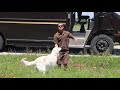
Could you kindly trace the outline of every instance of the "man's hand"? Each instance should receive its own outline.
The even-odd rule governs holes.
[[[74,36],[74,40],[76,43],[78,39],[75,37]]]
[[[58,44],[55,44],[55,47],[58,47]]]

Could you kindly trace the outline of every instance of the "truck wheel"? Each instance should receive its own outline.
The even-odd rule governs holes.
[[[101,35],[94,37],[92,41],[91,42],[91,52],[94,54],[104,54],[105,53],[112,54],[113,49],[114,45],[114,42],[113,41],[109,36],[105,35],[101,34],[103,35]]]
[[[4,41],[1,35],[0,36],[0,51],[2,51],[4,47]]]

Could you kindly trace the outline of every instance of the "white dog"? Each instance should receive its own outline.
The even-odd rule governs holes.
[[[46,55],[48,56],[43,56],[39,57],[35,60],[30,62],[25,60],[28,60],[25,58],[22,59],[21,62],[22,63],[27,66],[30,66],[35,65],[35,68],[38,70],[43,72],[44,75],[45,73],[48,69],[49,69],[53,67],[57,64],[57,58],[59,54],[59,51],[62,49],[60,48],[55,47],[55,49],[54,47],[51,53],[52,54]]]

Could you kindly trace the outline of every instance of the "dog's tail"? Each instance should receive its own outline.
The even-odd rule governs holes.
[[[35,64],[34,61],[29,62],[28,60],[27,62],[27,58],[23,58],[21,61],[21,63],[25,65],[26,66],[31,66]]]

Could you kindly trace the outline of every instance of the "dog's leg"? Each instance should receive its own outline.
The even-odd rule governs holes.
[[[44,75],[46,72],[46,66],[43,64],[39,63],[35,65],[37,66],[36,67],[38,71],[42,71]]]

